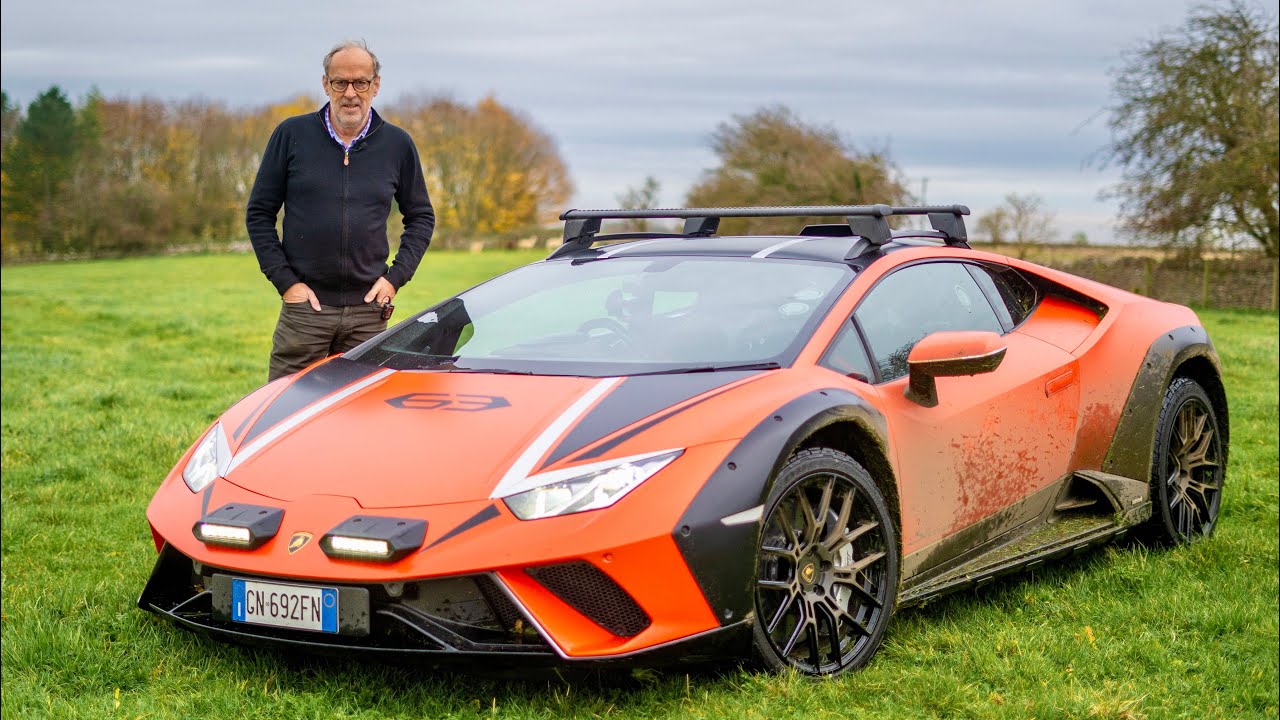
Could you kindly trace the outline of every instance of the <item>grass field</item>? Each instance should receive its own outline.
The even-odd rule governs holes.
[[[551,674],[519,679],[361,664],[355,661],[313,661],[225,646],[176,629],[134,606],[156,557],[143,512],[155,487],[186,447],[222,410],[265,380],[269,339],[278,302],[250,254],[35,265],[4,269],[0,281],[3,322],[2,710],[4,718],[82,717],[87,718],[633,718],[1276,718],[1278,701],[1277,318],[1265,313],[1207,311],[1202,314],[1222,356],[1232,413],[1231,463],[1219,529],[1210,541],[1170,551],[1124,545],[897,615],[881,652],[864,672],[821,683],[727,667],[568,678]],[[434,252],[396,302],[403,313],[545,252],[465,254]]]

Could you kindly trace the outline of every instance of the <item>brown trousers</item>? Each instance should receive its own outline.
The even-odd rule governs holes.
[[[381,319],[379,306],[372,303],[342,307],[321,305],[321,312],[316,312],[308,302],[295,303],[283,303],[274,333],[269,368],[269,381],[300,371],[319,359],[345,352],[386,329],[387,321]]]

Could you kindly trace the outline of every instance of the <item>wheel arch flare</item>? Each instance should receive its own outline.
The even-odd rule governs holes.
[[[1221,380],[1220,364],[1215,350],[1203,327],[1188,325],[1161,334],[1150,346],[1130,390],[1118,425],[1102,465],[1106,472],[1150,483],[1152,462],[1151,453],[1161,406],[1166,389],[1175,377],[1182,375],[1194,379],[1206,390],[1214,404],[1220,422],[1224,448],[1229,437],[1229,422],[1227,401]]]
[[[839,443],[834,447],[848,453],[851,445],[858,445],[855,453],[849,453],[874,474],[889,467],[883,449],[888,427],[882,414],[862,398],[844,389],[824,388],[796,397],[762,419],[732,450],[700,490],[671,532],[674,540],[711,609],[722,626],[742,621],[754,611],[753,585],[756,571],[755,549],[758,544],[764,505],[776,474],[792,453],[827,442]],[[886,494],[896,514],[896,492]]]

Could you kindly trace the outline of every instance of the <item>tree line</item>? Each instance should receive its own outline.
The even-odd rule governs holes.
[[[2,159],[2,258],[10,259],[156,252],[182,244],[218,245],[244,238],[243,209],[267,136],[283,118],[317,109],[319,103],[304,97],[253,110],[233,110],[215,102],[108,99],[94,92],[75,107],[55,85],[21,110],[3,94]],[[1124,169],[1123,181],[1109,192],[1121,202],[1121,224],[1137,238],[1200,249],[1246,237],[1274,260],[1280,247],[1280,37],[1275,18],[1244,0],[1194,8],[1184,25],[1131,49],[1113,71],[1113,104],[1107,108],[1112,138],[1099,157]],[[482,237],[534,232],[565,205],[573,186],[554,140],[526,116],[490,97],[470,105],[439,96],[411,96],[379,111],[415,137],[436,210],[438,247]],[[807,123],[785,106],[771,105],[721,123],[710,137],[717,160],[687,192],[685,206],[904,204],[915,201],[885,148],[858,148],[836,127]],[[978,237],[1025,252],[1030,243],[1053,239],[1052,213],[1038,194],[1026,192],[1008,194],[1002,203],[974,221]],[[617,197],[623,208],[653,207],[658,201],[659,180],[649,177]],[[785,232],[778,219],[734,219],[720,226],[724,234]],[[393,211],[388,234],[398,236],[398,215]],[[1080,232],[1072,242],[1088,242]]]
[[[321,103],[304,96],[257,109],[237,110],[209,100],[164,101],[155,99],[106,98],[95,92],[74,105],[56,85],[33,99],[23,111],[3,93],[3,124],[0,139],[0,192],[2,198],[0,248],[4,260],[158,253],[179,245],[224,246],[245,237],[244,211],[267,138],[282,119],[316,110]],[[414,97],[379,109],[382,114],[411,133],[417,141],[437,215],[437,239],[447,246],[451,237],[510,233],[537,226],[566,202],[572,190],[568,172],[553,139],[520,113],[490,97],[469,105],[444,97]],[[398,222],[392,220],[392,237],[398,236]]]

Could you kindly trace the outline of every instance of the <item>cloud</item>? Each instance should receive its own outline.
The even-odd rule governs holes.
[[[349,3],[199,3],[152,0],[112,3],[81,0],[5,3],[0,31],[0,79],[9,96],[23,103],[56,82],[76,98],[94,86],[109,96],[210,97],[234,106],[256,106],[315,90],[328,46],[347,37],[364,37],[384,63],[384,101],[412,92],[447,92],[467,102],[492,93],[556,138],[578,188],[574,204],[612,204],[616,195],[652,174],[664,183],[663,201],[675,204],[713,159],[706,142],[719,123],[769,104],[784,103],[807,121],[835,126],[855,145],[888,145],[893,158],[914,184],[925,178],[950,200],[979,205],[1010,191],[1039,192],[1064,215],[1110,217],[1115,209],[1095,196],[1113,178],[1082,166],[1107,139],[1098,115],[1109,99],[1109,70],[1131,46],[1181,22],[1196,0],[1076,0],[955,2],[930,0],[885,4],[824,0],[788,4],[759,0],[552,1],[497,0],[481,3],[429,3],[393,0],[353,10]],[[948,177],[969,178],[950,187]]]

